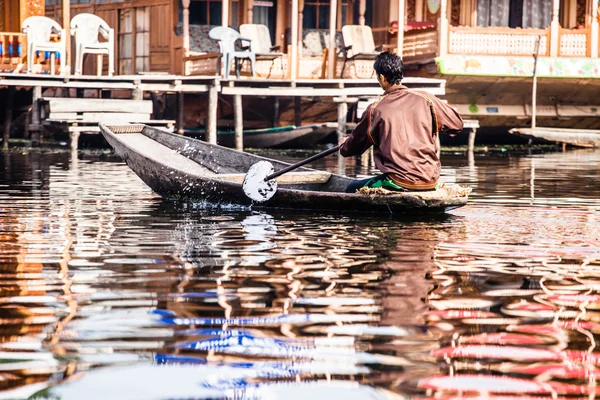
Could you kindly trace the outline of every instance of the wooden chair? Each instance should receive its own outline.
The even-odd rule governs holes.
[[[100,76],[102,68],[101,56],[105,53],[108,57],[108,76],[114,75],[114,47],[115,45],[114,32],[103,19],[93,14],[83,13],[75,16],[70,23],[71,35],[75,36],[76,59],[75,60],[75,75],[82,75],[84,53],[99,55],[98,66],[97,66]],[[99,35],[106,39],[106,42],[99,42]]]
[[[392,47],[387,45],[375,46],[372,30],[368,25],[346,25],[342,27],[342,33],[344,41],[343,55],[344,59],[341,73],[341,77],[343,77],[346,64],[349,61],[356,62],[354,61],[374,60],[380,52]],[[355,66],[355,70],[357,70],[356,65]]]
[[[275,64],[275,60],[280,59],[281,63],[282,75],[283,73],[283,59],[282,61],[283,54],[281,51],[281,46],[272,46],[272,43],[269,29],[266,25],[260,24],[242,24],[240,27],[240,34],[251,41],[250,45],[250,49],[255,55],[257,61],[263,61],[261,60],[271,61],[271,66],[267,78],[271,77],[272,70]]]
[[[43,16],[33,16],[25,19],[22,24],[22,29],[27,37],[27,69],[29,73],[33,73],[34,58],[37,51],[44,52],[50,52],[54,55],[58,56],[60,61],[60,70],[61,74],[65,73],[66,40],[63,29],[58,23],[51,19]],[[51,42],[51,36],[53,33],[59,35],[60,40],[57,42]],[[54,72],[54,63],[52,62],[50,71]]]
[[[241,72],[241,62],[245,59],[249,59],[251,63],[252,76],[255,77],[255,53],[250,49],[251,40],[243,36],[232,28],[220,26],[212,29],[209,33],[210,38],[219,41],[221,56],[217,68],[218,73],[220,70],[220,63],[223,58],[225,61],[224,76],[225,80],[229,78],[230,63],[233,58],[235,62],[236,77],[239,77]],[[248,42],[248,46],[242,47],[242,50],[237,50],[235,45],[237,41]]]

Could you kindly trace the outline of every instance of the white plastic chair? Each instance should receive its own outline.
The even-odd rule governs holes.
[[[43,16],[33,16],[25,19],[22,24],[22,31],[26,33],[27,41],[27,68],[29,73],[33,72],[34,58],[36,51],[57,53],[60,61],[60,70],[61,74],[65,74],[66,42],[63,29],[58,23],[51,19]],[[59,35],[61,41],[55,42],[50,41],[52,33]]]
[[[114,75],[114,30],[101,18],[93,14],[85,13],[74,16],[70,23],[71,35],[75,36],[75,47],[76,51],[75,66],[75,75],[82,75],[84,53],[101,55],[106,54],[108,57],[108,76]],[[102,69],[101,58],[98,61],[98,72]],[[106,39],[106,42],[99,42],[99,35]]]
[[[255,53],[256,61],[260,61],[264,60],[271,61],[271,64],[267,78],[269,78],[275,63],[275,60],[283,57],[283,53],[281,51],[281,46],[272,46],[271,38],[269,29],[266,25],[260,24],[242,24],[239,28],[241,35],[251,41],[250,47],[252,52]],[[283,76],[283,64],[281,61],[282,74]]]

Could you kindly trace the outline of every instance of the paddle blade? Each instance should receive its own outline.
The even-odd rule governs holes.
[[[247,173],[243,182],[243,189],[245,194],[251,199],[257,202],[263,202],[268,200],[274,195],[277,190],[277,183],[275,179],[268,181],[264,179],[274,172],[274,167],[269,161],[259,161],[251,166]]]

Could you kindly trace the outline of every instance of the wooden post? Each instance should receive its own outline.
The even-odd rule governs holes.
[[[12,125],[13,112],[15,91],[15,86],[8,86],[8,95],[6,99],[5,118],[3,141],[3,150],[8,150],[9,146],[9,141]]]
[[[297,75],[298,45],[298,15],[299,5],[298,0],[292,0],[291,27],[291,53],[288,58],[289,60],[290,78],[292,81],[296,79]]]
[[[74,130],[69,132],[70,134],[70,145],[72,156],[77,157],[78,143],[80,133],[81,132],[77,129]],[[76,123],[75,126],[76,128]]]
[[[559,55],[560,39],[560,25],[559,21],[560,5],[560,0],[552,0],[552,17],[550,33],[550,57],[556,57]]]
[[[474,147],[476,135],[476,128],[473,128],[469,130],[468,139],[468,150],[469,152],[473,152],[474,151]]]
[[[542,36],[538,36],[535,48],[534,59],[533,73],[532,96],[532,117],[531,126],[532,132],[536,127],[537,101],[537,67],[539,52],[540,44]]]
[[[190,0],[182,0],[182,5],[183,9],[182,13],[183,31],[183,55],[184,59],[182,61],[182,75],[188,75],[189,73],[187,68],[188,64],[185,58],[189,56],[190,52],[190,47],[189,24],[189,12]]]
[[[181,135],[185,134],[184,133],[184,93],[180,91],[177,95],[178,104],[177,109],[177,119],[176,123],[177,127],[177,133]]]
[[[448,21],[447,12],[447,0],[440,0],[440,14],[438,26],[439,32],[439,55],[443,56],[447,55],[448,49],[448,35],[449,25]]]
[[[239,151],[243,151],[243,119],[242,96],[240,95],[234,95],[234,115],[235,137],[235,148]]]
[[[41,124],[41,117],[40,113],[39,100],[42,96],[42,91],[40,85],[32,88],[32,113],[30,129],[32,133],[31,137],[32,143],[40,143],[40,135],[42,127]]]
[[[327,75],[328,79],[333,79],[335,74],[334,65],[336,53],[336,42],[335,38],[336,34],[337,10],[337,0],[330,0],[330,15],[329,38],[328,50],[327,69]]]
[[[415,7],[415,21],[419,21],[419,22],[423,21],[423,9],[424,5],[423,0],[416,0]]]
[[[253,14],[254,0],[246,0],[247,11],[246,12],[246,23],[251,24],[253,23]]]
[[[338,103],[337,118],[337,143],[341,143],[346,136],[346,128],[347,124],[346,122],[348,110],[348,104],[342,98],[342,101]]]
[[[592,16],[590,31],[590,57],[597,58],[599,55],[599,32],[598,9],[598,1],[592,0],[592,8],[591,12]]]
[[[301,126],[302,122],[301,107],[301,98],[300,96],[296,96],[295,98],[294,96],[294,118],[295,116],[294,123],[296,127]]]
[[[103,65],[103,56],[102,54],[98,54],[96,55],[97,71],[97,76],[101,76],[102,75]]]
[[[65,42],[66,54],[63,55],[65,59],[65,71],[61,71],[62,75],[70,75],[70,68],[71,64],[70,59],[71,48],[70,21],[71,20],[70,13],[70,1],[64,0],[62,2],[62,21],[63,33]]]
[[[208,114],[206,132],[206,141],[211,144],[217,144],[217,122],[218,94],[217,83],[218,82],[214,81],[208,93]]]
[[[280,103],[279,98],[278,96],[274,96],[273,113],[273,117],[272,126],[275,127],[277,126],[279,118],[280,108]]]
[[[229,25],[229,0],[222,0],[222,26],[224,27],[228,27]]]
[[[397,47],[396,52],[401,58],[403,54],[404,27],[405,25],[405,0],[398,0],[398,7],[397,40]]]
[[[365,25],[366,23],[365,15],[366,11],[366,0],[359,0],[359,22],[358,20],[359,25]]]

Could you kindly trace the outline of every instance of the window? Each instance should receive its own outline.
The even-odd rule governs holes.
[[[132,74],[132,36],[133,24],[132,17],[133,11],[130,9],[121,9],[119,12],[118,46],[119,52],[119,64],[118,73],[121,75],[125,75]]]
[[[544,29],[550,26],[552,10],[552,0],[477,0],[477,25],[484,27],[495,26],[500,27],[523,28],[535,28]]]
[[[305,0],[303,12],[303,29],[329,29],[330,9],[330,0]],[[340,0],[342,4],[341,11],[341,26],[346,25],[347,23],[348,0]],[[372,7],[371,0],[367,0],[367,8],[365,16],[368,22],[370,19],[366,16],[371,14],[370,8]],[[358,21],[358,6],[355,4],[354,11],[356,21]]]
[[[222,0],[191,0],[189,8],[189,23],[192,25],[221,25],[222,21]],[[238,26],[239,4],[239,0],[233,0],[231,3],[230,14],[233,28]],[[181,0],[179,1],[178,18],[179,23],[183,23],[183,6]]]
[[[150,71],[149,57],[150,49],[149,37],[150,17],[149,7],[136,7],[136,43],[135,72],[145,72]]]

